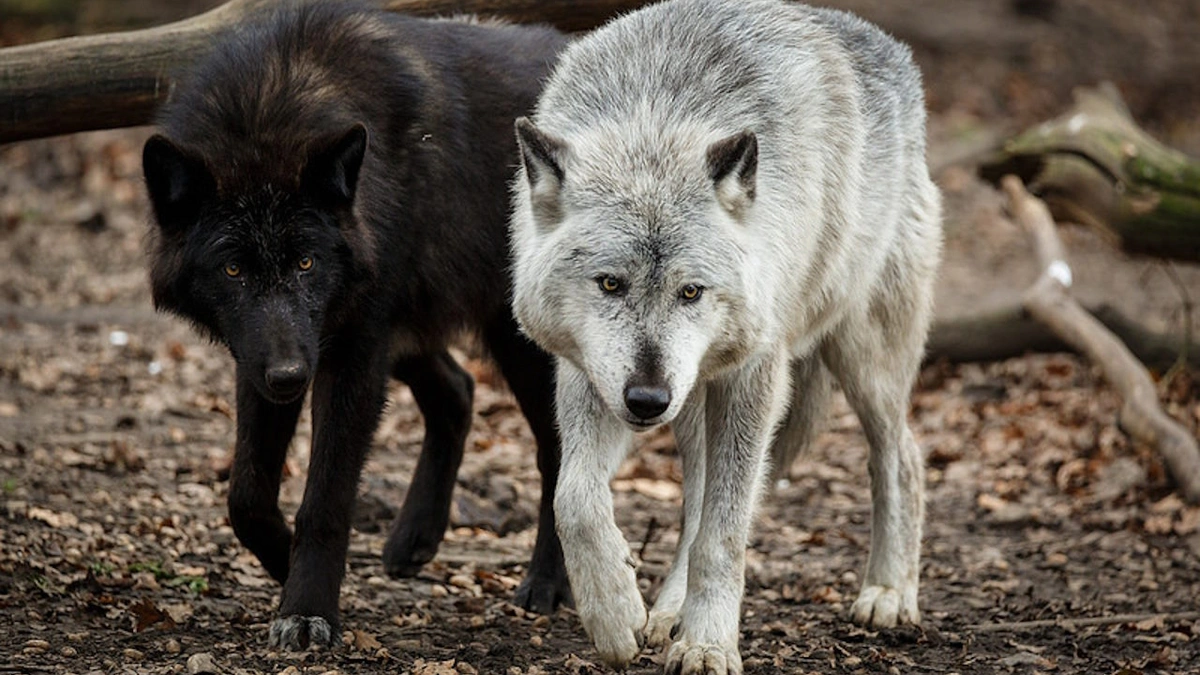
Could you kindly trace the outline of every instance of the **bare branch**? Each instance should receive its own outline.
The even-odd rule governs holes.
[[[1041,200],[1028,193],[1019,178],[1007,176],[1000,182],[1010,204],[1010,211],[1032,238],[1043,272],[1025,294],[1024,305],[1031,315],[1048,326],[1062,339],[1098,364],[1124,399],[1120,424],[1134,438],[1150,445],[1159,451],[1182,496],[1190,503],[1200,503],[1200,449],[1190,433],[1161,409],[1154,384],[1143,366],[1122,343],[1081,307],[1069,294],[1070,274],[1049,210]]]

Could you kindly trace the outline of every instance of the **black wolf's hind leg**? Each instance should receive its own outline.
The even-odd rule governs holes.
[[[284,405],[277,405],[264,400],[251,383],[239,373],[237,389],[237,440],[234,461],[231,469],[228,505],[231,524],[239,540],[253,552],[270,575],[282,584],[288,577],[292,536],[278,505],[281,474],[288,446],[293,436],[303,399]]]
[[[452,494],[471,422],[474,381],[446,351],[437,354],[401,358],[393,365],[393,375],[410,387],[424,419],[425,434],[420,457],[399,515],[393,525],[384,549],[383,558],[385,569],[391,576],[413,576],[436,554],[449,521]]]
[[[554,416],[554,367],[552,358],[519,333],[514,321],[509,318],[487,333],[488,346],[530,426],[537,444],[537,462],[541,477],[541,496],[536,542],[527,575],[517,590],[514,600],[520,607],[544,614],[552,613],[559,604],[573,606],[573,599],[563,559],[561,544],[556,530],[553,506],[555,489],[559,472],[561,449]]]

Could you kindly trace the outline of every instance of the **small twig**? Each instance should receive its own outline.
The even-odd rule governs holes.
[[[1162,378],[1162,382],[1167,386],[1173,381],[1174,377],[1187,368],[1189,359],[1193,324],[1192,319],[1193,303],[1186,284],[1181,279],[1172,261],[1165,260],[1164,270],[1175,285],[1180,295],[1183,327],[1183,336],[1178,357],[1176,361]]]
[[[1010,211],[1032,238],[1043,273],[1024,295],[1024,305],[1032,316],[1049,327],[1066,342],[1096,363],[1124,400],[1120,416],[1121,426],[1130,436],[1155,448],[1161,456],[1182,497],[1192,504],[1200,503],[1200,448],[1191,433],[1162,410],[1154,384],[1146,370],[1126,346],[1072,298],[1068,291],[1071,284],[1071,274],[1050,213],[1044,202],[1028,193],[1019,178],[1009,175],[1002,178],[1002,187],[1009,200]]]
[[[1160,618],[1165,622],[1195,621],[1200,618],[1200,611],[1190,611],[1171,614],[1121,614],[1103,617],[1066,618],[1060,617],[1053,619],[1007,622],[988,624],[967,625],[966,630],[978,633],[991,632],[1016,632],[1048,627],[1061,627],[1068,630],[1083,627],[1090,627],[1141,622]]]

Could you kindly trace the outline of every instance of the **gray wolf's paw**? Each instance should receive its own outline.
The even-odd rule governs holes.
[[[887,586],[875,585],[866,585],[851,608],[852,619],[857,623],[866,627],[875,629],[890,628],[903,624],[920,625],[920,616],[916,600],[917,593],[915,587],[911,592]]]
[[[645,631],[646,641],[649,646],[656,648],[665,648],[669,646],[673,638],[673,633],[678,622],[678,613],[652,610],[649,615]]]
[[[612,668],[624,668],[638,656],[645,644],[644,630],[647,620],[647,613],[636,583],[619,585],[618,590],[597,607],[579,609],[581,621],[592,640],[602,661]]]
[[[666,675],[742,675],[743,669],[738,649],[709,644],[699,644],[681,640],[672,645],[668,652],[665,669]]]
[[[312,616],[292,615],[275,619],[271,625],[269,636],[269,644],[273,647],[279,647],[291,651],[302,651],[308,649],[310,645],[326,647],[332,645],[333,631],[329,622],[322,617]]]

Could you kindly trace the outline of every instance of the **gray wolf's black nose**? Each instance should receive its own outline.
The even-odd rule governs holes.
[[[627,409],[634,415],[643,420],[648,420],[663,414],[669,407],[671,400],[671,395],[668,388],[636,385],[625,388],[624,398]]]

